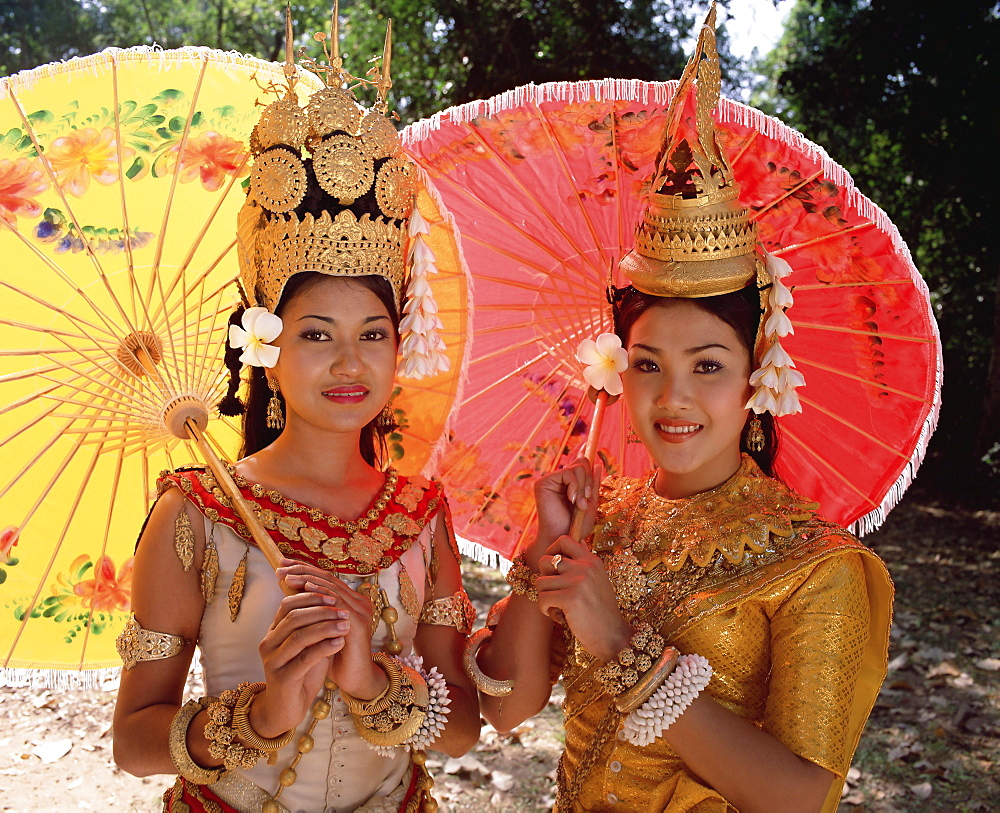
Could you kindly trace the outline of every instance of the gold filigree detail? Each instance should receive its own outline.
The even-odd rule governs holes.
[[[352,135],[357,132],[361,119],[362,111],[357,102],[350,93],[338,88],[324,88],[311,95],[306,109],[312,134],[319,137],[339,130]]]
[[[358,139],[344,135],[334,135],[324,139],[313,153],[313,167],[320,187],[345,205],[349,205],[370,190],[374,179],[374,170],[372,156]]]
[[[247,546],[239,564],[234,574],[228,593],[228,599],[231,621],[235,621],[238,615],[240,609],[245,586],[245,582],[247,569],[249,546]]]
[[[470,633],[475,622],[476,616],[476,610],[464,589],[451,595],[426,602],[420,612],[419,623],[453,627],[461,634],[466,635]]]
[[[391,217],[400,218],[408,217],[412,212],[416,186],[413,169],[409,161],[404,157],[396,157],[388,160],[380,167],[375,182],[376,199],[380,209]]]
[[[392,123],[377,111],[373,110],[366,114],[360,125],[361,137],[366,147],[371,153],[375,160],[398,155],[401,151],[398,133]]]
[[[410,617],[416,620],[420,614],[421,610],[415,586],[404,565],[400,560],[400,567],[398,576],[399,596],[404,609]]]
[[[292,99],[282,99],[266,106],[254,130],[256,134],[256,140],[262,151],[279,144],[287,145],[296,149],[301,148],[309,131],[309,119],[306,112]]]
[[[381,275],[389,280],[397,302],[401,301],[405,270],[403,250],[406,238],[405,227],[380,217],[372,218],[367,214],[357,217],[347,209],[332,218],[327,211],[317,218],[308,213],[300,220],[294,217],[277,217],[262,227],[256,236],[256,253],[259,270],[256,280],[256,289],[260,291],[265,306],[272,310],[276,307],[284,285],[291,274],[301,271],[316,271],[340,276]]]
[[[165,659],[175,656],[181,652],[186,642],[181,636],[145,630],[136,620],[134,614],[130,614],[128,621],[116,640],[116,648],[126,670],[133,668],[138,662]]]
[[[195,538],[189,516],[183,503],[175,519],[174,530],[174,541],[175,551],[182,565],[185,572],[189,571],[193,563]]]
[[[255,162],[250,175],[250,185],[251,195],[270,211],[281,214],[294,210],[303,200],[306,192],[307,182],[306,171],[299,158],[287,148],[277,147],[266,152]]]

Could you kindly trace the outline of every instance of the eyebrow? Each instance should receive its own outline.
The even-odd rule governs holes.
[[[336,324],[336,320],[330,317],[313,314],[314,315],[305,315],[296,321],[302,321],[308,319],[316,319],[331,324]],[[365,318],[363,324],[367,324],[373,322],[381,320],[389,320],[389,317],[384,315],[376,315]]]
[[[703,345],[689,348],[684,351],[687,355],[694,355],[709,349],[716,348],[732,352],[731,348],[726,345],[718,343],[710,343]],[[640,349],[651,354],[660,355],[662,350],[652,346],[640,343],[634,343],[630,349]]]

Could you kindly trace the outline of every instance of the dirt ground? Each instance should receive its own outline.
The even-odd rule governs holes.
[[[887,561],[898,590],[888,676],[849,775],[840,811],[856,813],[1000,810],[1000,594],[1000,511],[972,511],[941,507],[912,493],[867,542]],[[170,777],[138,778],[123,773],[113,764],[110,728],[115,694],[110,684],[105,691],[56,691],[0,687],[0,811],[78,810],[155,811]],[[537,811],[551,808],[554,768],[562,744],[557,696],[543,713],[506,738],[486,726],[476,749],[459,761],[432,754],[431,763],[442,811]],[[466,581],[481,611],[502,592],[503,584],[493,572],[470,561]]]

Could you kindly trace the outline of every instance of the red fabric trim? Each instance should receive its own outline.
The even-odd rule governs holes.
[[[409,549],[444,500],[440,483],[422,478],[398,475],[397,482],[385,506],[368,525],[353,532],[330,524],[326,514],[287,500],[272,498],[272,493],[256,487],[241,487],[240,492],[260,516],[267,519],[263,524],[277,546],[286,556],[313,564],[323,569],[345,573],[367,575],[390,566]],[[253,544],[252,536],[233,509],[220,501],[221,493],[207,486],[203,479],[212,479],[206,468],[192,467],[162,473],[157,482],[160,493],[172,486],[178,487],[189,501],[209,520],[228,526],[248,543]],[[348,549],[358,552],[357,556],[348,556]]]
[[[181,800],[189,806],[192,813],[208,813],[201,799],[191,789],[196,786],[202,797],[219,805],[223,813],[240,813],[239,810],[229,805],[211,792],[210,786],[197,786],[180,776],[180,781],[183,789]],[[173,813],[174,808],[172,800],[166,808],[168,813]]]
[[[399,808],[399,813],[406,813],[408,806],[416,797],[419,792],[418,784],[418,780],[421,772],[418,766],[414,764],[412,767],[410,784],[403,800]]]

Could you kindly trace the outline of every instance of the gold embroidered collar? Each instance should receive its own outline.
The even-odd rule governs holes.
[[[765,475],[748,455],[743,455],[740,467],[732,477],[720,486],[692,497],[675,500],[660,497],[653,488],[655,471],[644,480],[620,478],[607,482],[594,538],[594,552],[631,549],[647,572],[661,566],[676,573],[689,561],[700,568],[708,567],[720,554],[733,564],[741,562],[746,552],[760,553],[765,550],[771,535],[787,539],[793,535],[793,523],[807,521],[813,517],[818,504],[806,500],[778,481]]]

